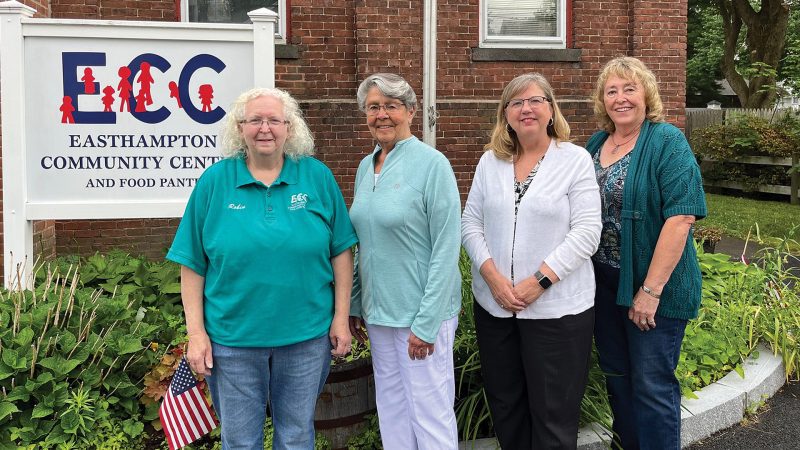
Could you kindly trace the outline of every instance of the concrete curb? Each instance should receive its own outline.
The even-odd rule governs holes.
[[[740,377],[736,372],[732,372],[716,382],[696,392],[697,399],[682,398],[682,415],[681,444],[683,448],[718,431],[739,423],[743,419],[745,411],[750,405],[761,402],[773,396],[785,382],[784,366],[780,355],[775,355],[762,344],[757,349],[759,354],[758,358],[749,357],[744,364],[745,378]],[[579,430],[578,450],[596,450],[607,449],[611,438],[610,432],[595,422]],[[495,450],[500,448],[495,438],[488,438],[459,443],[459,450]]]

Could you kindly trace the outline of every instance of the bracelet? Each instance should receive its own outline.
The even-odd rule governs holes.
[[[642,284],[641,288],[643,292],[658,300],[660,299],[661,295],[662,294],[657,294],[652,290],[646,286]]]

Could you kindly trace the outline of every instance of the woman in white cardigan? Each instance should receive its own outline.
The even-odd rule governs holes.
[[[588,374],[593,332],[595,283],[590,257],[597,249],[601,229],[599,193],[591,160],[585,149],[569,143],[569,127],[555,100],[551,86],[541,74],[520,75],[506,86],[497,109],[497,119],[487,151],[478,164],[462,219],[462,241],[472,261],[475,321],[485,387],[497,437],[502,449],[567,449],[576,447],[580,406]]]

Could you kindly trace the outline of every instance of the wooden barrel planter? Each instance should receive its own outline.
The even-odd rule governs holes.
[[[316,405],[315,418],[315,427],[317,432],[325,436],[331,443],[334,450],[347,449],[347,442],[350,437],[362,431],[367,424],[365,417],[376,412],[374,378],[371,362],[371,358],[365,358],[341,364],[332,365],[330,372]]]

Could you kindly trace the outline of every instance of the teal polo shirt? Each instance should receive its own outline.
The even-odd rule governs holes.
[[[331,172],[321,161],[305,156],[296,161],[286,157],[280,176],[270,187],[253,178],[242,158],[223,159],[207,169],[199,179],[191,195],[167,258],[191,269],[205,278],[204,295],[204,318],[206,330],[213,342],[232,347],[269,347],[289,345],[325,335],[331,324],[334,310],[333,271],[330,259],[353,246],[357,241],[342,194]]]

